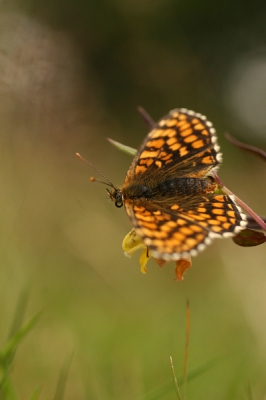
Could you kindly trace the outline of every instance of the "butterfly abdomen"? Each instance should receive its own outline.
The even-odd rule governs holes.
[[[124,198],[130,198],[131,200],[138,199],[142,198],[148,200],[158,196],[158,192],[161,198],[162,197],[176,194],[177,195],[185,196],[194,195],[201,193],[205,193],[211,191],[212,186],[209,181],[205,179],[195,178],[174,178],[163,181],[156,186],[142,185],[137,184],[128,186],[124,194]]]
[[[166,180],[158,185],[157,190],[163,195],[169,195],[169,193],[174,193],[187,196],[188,195],[203,193],[207,191],[210,186],[210,182],[206,179],[194,178],[175,178]]]

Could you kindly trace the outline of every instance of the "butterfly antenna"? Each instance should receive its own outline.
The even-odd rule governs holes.
[[[94,169],[97,173],[105,179],[108,183],[96,180],[95,178],[94,178],[89,179],[93,182],[93,181],[97,181],[101,183],[105,184],[115,189],[117,188],[101,173],[101,172],[88,161],[83,157],[79,154],[81,153],[76,153],[76,156],[80,159],[86,163],[90,165],[90,167]]]

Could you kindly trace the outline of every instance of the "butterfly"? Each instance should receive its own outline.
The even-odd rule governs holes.
[[[205,116],[190,110],[180,108],[173,110],[155,124],[142,143],[131,164],[126,175],[124,183],[121,188],[117,188],[109,182],[111,189],[107,191],[117,207],[124,207],[136,233],[141,239],[153,257],[163,260],[177,260],[196,255],[211,243],[212,239],[233,236],[246,227],[246,217],[236,203],[233,196],[217,193],[217,186],[213,174],[219,167],[222,161],[222,157],[213,125]]]

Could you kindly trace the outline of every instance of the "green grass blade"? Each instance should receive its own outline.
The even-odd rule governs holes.
[[[221,361],[221,357],[217,357],[205,362],[194,368],[188,373],[188,377],[187,378],[188,382],[196,378],[200,375],[208,370],[219,363]],[[179,380],[182,382],[183,380],[184,379]]]
[[[151,390],[150,392],[145,394],[145,395],[138,397],[137,400],[158,400],[163,396],[169,393],[174,390],[173,384],[172,380],[171,380],[160,386]],[[190,371],[187,376],[187,381],[189,382],[194,379],[196,378],[220,362],[221,358],[222,357],[216,358],[218,357],[215,358],[201,364]],[[177,379],[179,388],[183,383],[183,377],[182,377],[178,379]]]
[[[8,339],[12,337],[20,328],[22,324],[22,322],[24,318],[27,305],[29,296],[29,292],[26,288],[21,294],[19,297],[12,324],[8,335]]]
[[[247,389],[247,400],[253,400],[252,392],[250,382],[248,382]]]
[[[41,312],[38,312],[18,331],[11,337],[9,339],[6,344],[4,348],[0,353],[0,365],[5,366],[8,362],[8,360],[17,346],[26,335],[36,323],[40,316]]]
[[[112,139],[109,138],[107,139],[113,146],[129,155],[134,156],[136,154],[137,150],[133,148],[122,144]]]
[[[179,388],[178,383],[175,372],[173,362],[172,357],[170,357],[170,360],[172,375],[174,383],[174,385],[177,397],[178,400],[182,400]]]
[[[165,395],[173,391],[174,389],[173,385],[173,381],[171,380],[164,384],[151,390],[151,391],[142,396],[138,397],[137,400],[158,400],[162,398]]]
[[[39,396],[41,392],[41,388],[38,387],[38,389],[37,387],[32,395],[29,400],[38,400]]]
[[[9,340],[20,328],[22,324],[22,322],[24,318],[27,304],[29,295],[28,294],[28,289],[23,291],[19,297],[15,311],[13,321],[10,328],[7,339],[8,338]],[[10,359],[5,363],[11,365],[13,359],[15,355],[15,348],[14,350],[10,355]]]
[[[73,353],[65,362],[62,367],[60,373],[56,389],[55,394],[53,400],[63,400],[65,388],[66,386],[68,373],[73,356]]]
[[[17,394],[9,377],[8,373],[6,373],[2,378],[1,382],[0,383],[0,399],[3,400],[18,400],[18,398]]]

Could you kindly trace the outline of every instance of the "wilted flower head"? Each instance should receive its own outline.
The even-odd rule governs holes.
[[[122,247],[126,256],[131,257],[137,250],[142,250],[139,260],[140,264],[141,273],[146,274],[147,270],[146,265],[149,260],[152,256],[152,255],[148,247],[144,244],[142,240],[137,234],[134,228],[125,236],[122,245]],[[191,260],[191,256],[186,258],[182,258],[176,261],[174,261],[176,265],[175,270],[176,280],[182,281],[185,270],[191,267],[192,263]],[[159,267],[163,267],[168,261],[154,258]]]

